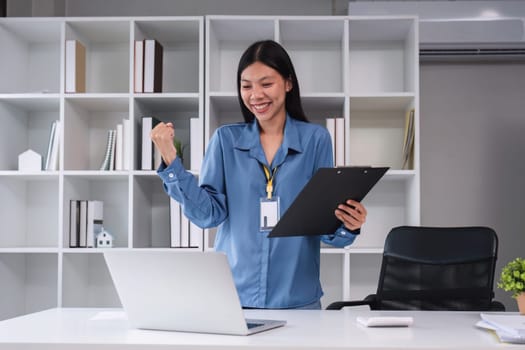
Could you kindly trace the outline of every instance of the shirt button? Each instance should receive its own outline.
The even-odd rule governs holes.
[[[168,176],[169,178],[173,178],[174,176],[174,174],[173,173],[169,173]]]

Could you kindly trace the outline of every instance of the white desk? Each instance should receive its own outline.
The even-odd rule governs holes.
[[[0,322],[0,349],[159,349],[286,349],[392,349],[465,349],[478,350],[502,348],[524,350],[524,346],[500,343],[492,332],[476,328],[475,323],[481,318],[477,312],[381,312],[364,311],[347,308],[342,311],[296,310],[246,310],[246,316],[256,318],[284,319],[288,322],[286,326],[249,336],[238,336],[154,331],[130,329],[126,318],[111,318],[92,320],[93,316],[120,314],[120,309],[69,309],[65,308],[48,310]],[[414,325],[408,328],[366,328],[356,324],[356,315],[409,315],[414,317]]]

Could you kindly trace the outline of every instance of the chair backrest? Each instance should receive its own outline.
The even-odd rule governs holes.
[[[380,276],[374,309],[386,309],[451,310],[490,310],[493,297],[493,286],[498,247],[497,235],[492,229],[485,227],[417,227],[403,226],[392,229],[386,237]]]

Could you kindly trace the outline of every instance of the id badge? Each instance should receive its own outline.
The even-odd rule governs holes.
[[[279,197],[273,197],[269,200],[266,196],[260,199],[260,230],[265,232],[270,231],[275,227],[280,218],[279,201]]]

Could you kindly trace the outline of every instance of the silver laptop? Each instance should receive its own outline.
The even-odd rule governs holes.
[[[282,326],[287,322],[278,320],[246,320],[240,303],[226,255],[219,252],[143,251],[131,250],[129,251],[104,251],[105,259],[121,302],[130,323],[134,328],[163,330],[241,335],[247,335]]]

